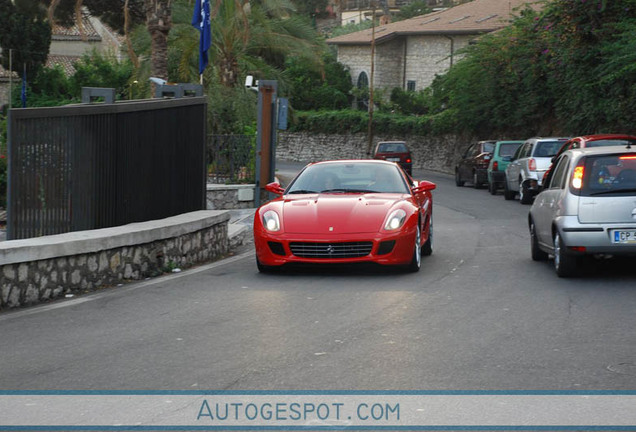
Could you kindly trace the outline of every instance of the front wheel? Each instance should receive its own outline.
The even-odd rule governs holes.
[[[566,247],[559,233],[557,232],[554,237],[554,267],[558,276],[563,278],[571,276],[575,274],[578,258],[566,253]]]
[[[407,270],[411,272],[419,272],[421,265],[421,234],[419,224],[416,229],[416,233],[414,245],[414,249],[411,263],[407,266]]]
[[[482,185],[481,184],[478,180],[478,176],[476,171],[474,171],[473,174],[473,185],[475,189],[481,189]]]
[[[548,258],[548,254],[539,248],[538,241],[536,234],[536,228],[533,220],[532,222],[531,220],[529,230],[530,230],[531,246],[531,256],[534,261],[543,261]]]
[[[508,182],[506,179],[504,182],[504,199],[507,200],[513,200],[515,196],[515,192],[514,191],[510,191],[508,186]]]
[[[256,257],[256,261],[257,267],[259,272],[264,273],[273,273],[278,271],[279,269],[278,267],[263,265]]]
[[[492,179],[489,183],[489,187],[488,188],[491,195],[496,195],[497,191],[497,185]]]
[[[433,241],[433,224],[432,217],[429,223],[429,233],[428,237],[426,241],[423,245],[421,249],[421,255],[424,256],[429,256],[431,255],[433,251],[432,247]]]
[[[527,183],[525,183],[520,180],[519,185],[519,197],[520,203],[526,205],[531,204],[532,200],[532,196],[530,191],[528,190]]]
[[[459,170],[456,170],[455,175],[455,182],[457,187],[459,187],[464,186],[465,182],[462,180],[460,175]]]

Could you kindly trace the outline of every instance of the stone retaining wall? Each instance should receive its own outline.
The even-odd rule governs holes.
[[[229,212],[219,211],[198,211],[161,220],[130,224],[124,226],[4,242],[0,243],[0,309],[9,308],[34,304],[68,294],[80,293],[132,280],[145,279],[176,268],[184,268],[216,258],[228,251],[228,228]]]
[[[224,209],[245,209],[254,207],[254,196],[255,184],[235,184],[229,185],[211,184],[207,184],[207,210]]]
[[[303,162],[347,158],[368,158],[367,152],[368,142],[366,133],[356,134],[321,134],[297,132],[280,132],[278,138],[276,153],[277,159]],[[465,150],[475,139],[452,135],[423,137],[419,136],[384,136],[378,133],[373,140],[374,145],[381,141],[394,140],[402,140],[406,141],[412,153],[414,167],[450,173],[454,173],[455,164]]]

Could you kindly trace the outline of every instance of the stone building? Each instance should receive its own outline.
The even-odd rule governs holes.
[[[373,87],[391,89],[397,87],[407,90],[416,91],[428,87],[436,75],[443,73],[457,60],[457,51],[464,47],[483,34],[501,29],[507,25],[517,10],[530,3],[533,8],[540,8],[540,3],[536,0],[475,0],[463,4],[406,20],[375,27],[375,46]],[[364,87],[370,83],[372,30],[369,29],[328,39],[326,43],[337,46],[338,61],[349,68],[355,86]]]

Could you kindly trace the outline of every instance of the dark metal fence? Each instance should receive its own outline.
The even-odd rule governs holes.
[[[208,158],[209,170],[208,181],[212,183],[218,183],[222,184],[231,183],[253,183],[255,170],[255,136],[245,135],[208,135]]]
[[[206,102],[202,96],[182,99],[149,100],[110,104],[80,105],[50,108],[11,109],[9,116],[9,163],[7,239],[19,239],[82,230],[103,228],[168,217],[205,208],[205,126]]]

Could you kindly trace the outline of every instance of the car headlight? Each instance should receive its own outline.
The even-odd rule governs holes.
[[[267,231],[275,232],[280,230],[280,222],[278,214],[274,211],[270,210],[263,213],[263,225]]]
[[[387,219],[385,224],[384,229],[390,231],[395,230],[401,228],[404,223],[406,219],[406,212],[401,209],[397,209],[392,212]]]

